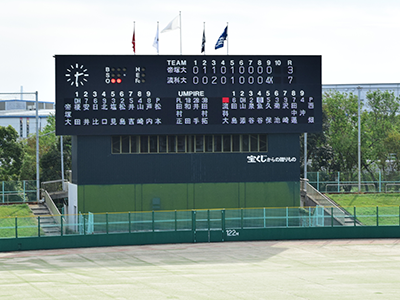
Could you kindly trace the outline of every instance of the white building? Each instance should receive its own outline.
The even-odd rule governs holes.
[[[0,100],[0,126],[5,126],[11,125],[18,133],[20,138],[26,138],[28,135],[36,132],[36,112],[35,101],[31,100]],[[55,115],[54,103],[48,102],[39,101],[38,108],[39,130],[47,125],[47,118],[51,115]]]
[[[375,91],[377,90],[394,92],[395,97],[400,97],[400,83],[390,83],[386,84],[382,83],[377,84],[328,84],[322,85],[322,91],[323,93],[327,92],[331,90],[336,90],[342,93],[351,93],[358,97],[358,90],[360,87],[360,100],[366,100],[366,94],[370,91]]]

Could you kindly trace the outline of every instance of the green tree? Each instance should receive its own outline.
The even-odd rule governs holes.
[[[61,179],[62,175],[61,174],[61,146],[59,138],[57,143],[51,146],[51,148],[40,158],[41,176],[41,181],[48,181]],[[71,169],[71,140],[70,136],[66,136],[63,140],[63,146],[64,166],[64,170]]]
[[[319,171],[330,172],[337,169],[338,167],[334,165],[334,153],[332,148],[327,140],[327,135],[329,127],[327,116],[323,110],[322,119],[322,132],[316,133],[312,133],[307,135],[307,160],[311,162],[311,166],[307,167],[309,172],[314,172]],[[301,170],[301,176],[304,176],[304,134],[300,137],[301,152],[300,156]]]
[[[50,116],[47,120],[47,124],[39,133],[39,157],[40,175],[41,181],[44,181],[61,179],[61,160],[60,139],[55,134],[55,116]],[[28,138],[24,140],[25,150],[22,166],[22,174],[21,179],[28,180],[32,180],[36,179],[36,135],[32,134]],[[70,137],[64,137],[64,169],[67,170],[71,168],[71,141]]]
[[[400,133],[396,130],[392,130],[387,136],[384,141],[385,147],[390,155],[389,160],[389,166],[392,170],[396,170],[398,172],[400,169]],[[396,181],[400,180],[400,176],[396,174],[390,175],[385,179],[387,180],[396,180]]]
[[[22,144],[18,140],[18,134],[14,128],[10,125],[6,127],[0,126],[0,181],[18,180],[20,173],[22,164],[23,148]]]
[[[367,92],[366,98],[368,107],[368,116],[365,121],[363,140],[365,146],[363,149],[363,153],[368,156],[370,163],[364,162],[364,166],[369,172],[373,172],[370,169],[371,164],[376,164],[384,173],[388,166],[387,161],[391,153],[397,152],[393,147],[394,138],[396,135],[396,128],[398,127],[399,99],[395,97],[394,92],[376,90],[378,91]],[[392,138],[388,138],[390,134]]]
[[[326,141],[331,148],[333,153],[330,170],[344,172],[347,180],[353,180],[353,174],[357,167],[358,163],[358,98],[353,94],[341,93],[333,90],[332,92],[326,93],[323,98],[323,109],[327,117],[326,137]],[[364,112],[361,116],[364,120],[366,116]]]
[[[358,162],[358,97],[352,94],[342,93],[336,91],[331,91],[323,95],[323,132],[318,134],[310,134],[308,138],[308,157],[312,160],[311,171],[341,172],[342,180],[355,180],[357,176]],[[370,180],[377,181],[378,169],[387,173],[391,170],[400,171],[400,118],[399,113],[400,109],[399,98],[396,98],[393,92],[379,91],[368,92],[365,100],[366,110],[361,102],[361,168],[368,172],[363,174],[363,180]]]

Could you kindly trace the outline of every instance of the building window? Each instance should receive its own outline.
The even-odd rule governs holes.
[[[112,154],[130,154],[165,153],[216,153],[247,152],[268,152],[268,142],[266,134],[238,134],[236,135],[159,135],[127,136],[112,136],[111,141]]]

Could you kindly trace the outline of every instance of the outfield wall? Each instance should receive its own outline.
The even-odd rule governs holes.
[[[368,238],[400,238],[400,206],[370,208],[362,207],[353,209],[353,214],[348,213],[330,208],[317,206],[308,208],[300,207],[211,210],[163,211],[92,214],[80,214],[75,217],[62,215],[38,217],[37,223],[35,217],[0,218],[0,251],[12,251],[69,248],[111,246],[178,243],[273,240]],[[44,221],[48,218],[59,218],[55,225]]]
[[[239,234],[231,237],[229,231],[192,231],[133,233],[92,235],[65,236],[33,237],[6,239],[0,239],[0,252],[13,251],[38,250],[70,248],[116,246],[124,246],[154,244],[181,243],[227,242],[234,241],[254,241],[277,240],[329,239],[350,239],[373,238],[400,238],[400,226],[387,226],[373,227],[369,226],[367,227],[343,227],[321,228],[279,228],[257,229],[247,229],[235,231]]]

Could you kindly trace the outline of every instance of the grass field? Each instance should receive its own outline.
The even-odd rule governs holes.
[[[34,236],[38,236],[37,222],[27,204],[20,204],[18,205],[10,205],[0,206],[0,237],[15,237],[15,217],[18,217],[18,236],[23,237]]]
[[[380,193],[378,194],[331,194],[327,195],[342,207],[346,209],[350,214],[354,214],[354,207],[356,207],[356,214],[357,218],[362,224],[372,226],[379,224],[380,225],[399,225],[400,219],[400,194],[396,193]]]
[[[9,217],[22,217],[31,216],[33,215],[27,204],[16,204],[14,205],[4,205],[0,206],[0,218]]]
[[[357,206],[355,207],[370,206],[400,206],[400,194],[396,193],[379,193],[375,194],[329,194],[328,196],[336,202],[343,207],[352,207]]]

